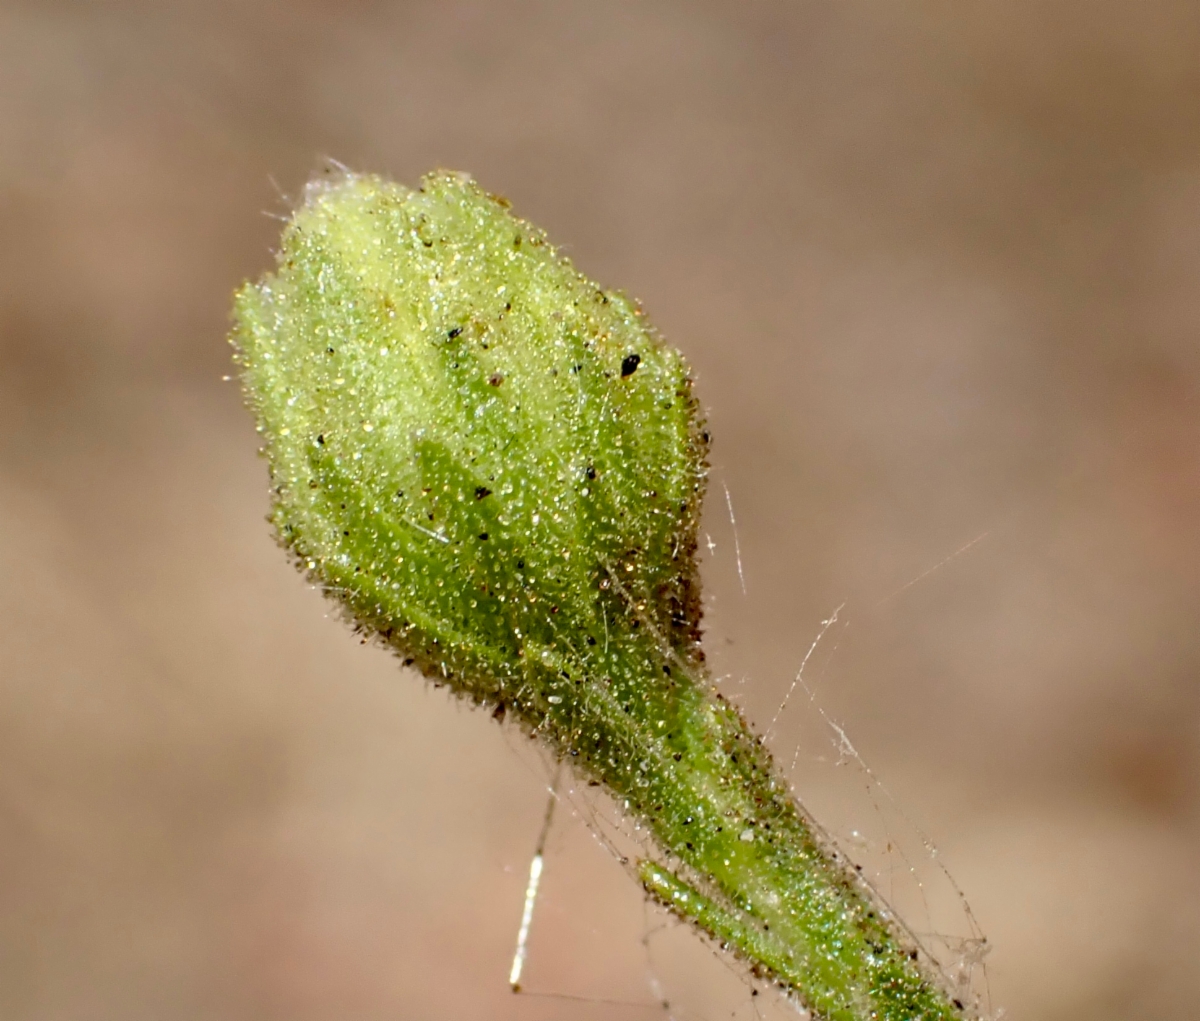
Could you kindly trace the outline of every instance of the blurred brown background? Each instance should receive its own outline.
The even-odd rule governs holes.
[[[512,997],[505,984],[528,864],[545,802],[546,768],[524,742],[354,640],[269,541],[265,469],[231,372],[225,338],[231,289],[268,267],[279,214],[325,155],[410,182],[435,165],[468,170],[548,231],[591,276],[634,293],[693,363],[716,437],[708,526],[716,549],[706,567],[712,659],[725,687],[765,727],[824,618],[846,603],[808,668],[818,701],[795,696],[772,740],[805,797],[840,834],[877,854],[906,826],[920,875],[938,876],[915,831],[931,837],[989,937],[992,1001],[1018,1019],[1195,1019],[1200,1008],[1200,8],[1193,2],[578,2],[7,3],[0,10],[0,1018],[57,1019],[653,1018],[651,974],[684,1018],[755,1017],[747,988],[687,932],[642,941],[657,920],[581,819],[559,815],[531,944],[526,985],[561,997]],[[911,822],[881,822],[880,791],[838,756],[815,706],[839,721]],[[735,505],[746,588],[740,586],[722,485]]]

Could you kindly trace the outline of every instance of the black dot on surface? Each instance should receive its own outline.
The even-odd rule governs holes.
[[[462,327],[456,327],[448,331],[447,338],[453,339],[459,336],[462,332]]]
[[[639,354],[635,353],[631,353],[624,358],[621,364],[621,377],[625,378],[633,374],[639,366],[641,359]]]
[[[478,486],[475,490],[475,496],[477,500],[481,500],[491,494],[492,491],[488,488],[484,486]]]

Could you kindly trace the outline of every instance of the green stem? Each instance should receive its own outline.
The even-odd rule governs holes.
[[[628,684],[597,684],[585,667],[578,696],[539,718],[538,724],[562,753],[576,760],[584,774],[604,782],[632,816],[646,823],[666,857],[664,862],[642,862],[639,873],[648,891],[665,905],[744,957],[756,971],[794,992],[815,1015],[841,1021],[863,1018],[899,1021],[960,1017],[952,1003],[925,975],[917,951],[845,858],[819,838],[811,822],[796,806],[761,743],[732,705],[651,640],[623,651],[623,663],[637,666]],[[650,687],[661,696],[648,698],[638,676],[661,676],[663,666],[672,671],[673,684]]]

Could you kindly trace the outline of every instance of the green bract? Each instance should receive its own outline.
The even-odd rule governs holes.
[[[790,798],[760,741],[710,684],[699,645],[699,597],[693,553],[704,485],[706,438],[683,359],[662,343],[633,301],[591,283],[527,224],[462,174],[430,175],[416,191],[373,177],[345,174],[311,186],[285,233],[275,273],[238,293],[234,345],[271,468],[277,534],[310,576],[346,607],[354,620],[437,681],[520,722],[610,791],[654,834],[663,858],[640,865],[641,880],[653,895],[793,993],[820,1018],[908,1020],[960,1017],[886,910]]]

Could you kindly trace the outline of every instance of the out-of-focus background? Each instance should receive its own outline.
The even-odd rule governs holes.
[[[1192,1020],[1200,1010],[1200,87],[1200,8],[1192,2],[616,2],[6,2],[0,15],[0,1016],[15,1021],[94,1019],[656,1018],[664,995],[677,1019],[783,1014],[689,933],[667,930],[580,815],[558,814],[525,980],[536,995],[514,997],[505,986],[529,859],[545,807],[547,768],[525,741],[356,641],[269,539],[266,476],[225,345],[231,289],[268,268],[281,214],[325,156],[409,182],[437,165],[467,170],[547,231],[591,277],[633,293],[692,362],[716,437],[705,568],[712,658],[723,687],[765,727],[822,623],[842,607],[816,653],[771,738],[800,793],[850,846],[883,861],[878,881],[961,886],[992,949],[987,964],[993,1006],[1040,1021]],[[843,728],[879,782],[832,740],[821,711]],[[941,893],[930,928],[948,934],[961,911]]]

